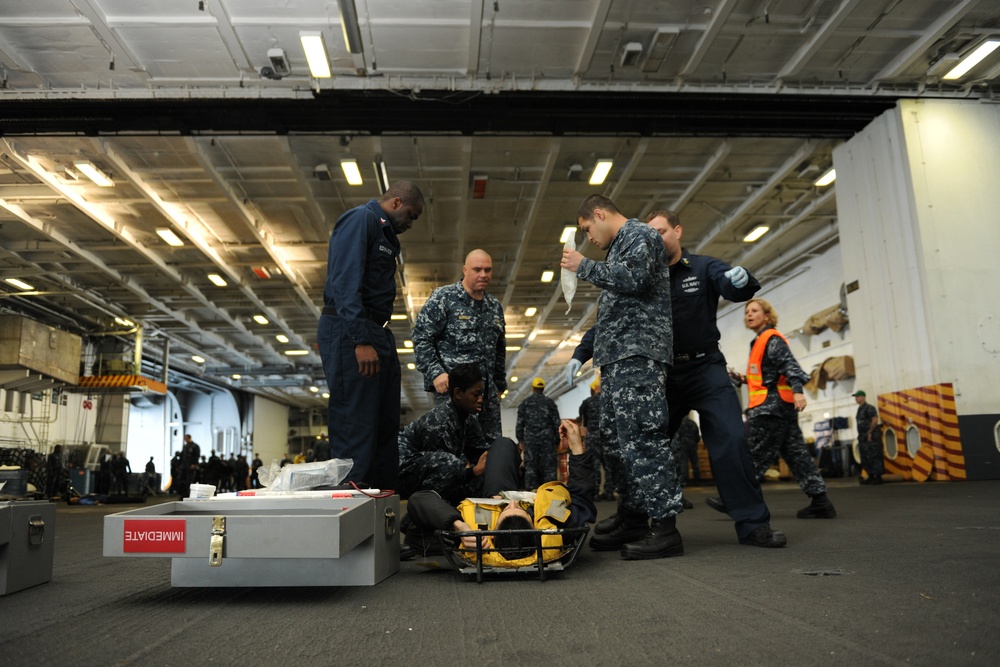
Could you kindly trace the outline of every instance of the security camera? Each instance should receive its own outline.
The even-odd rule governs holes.
[[[290,66],[285,53],[282,48],[272,48],[267,51],[267,56],[276,75],[280,78],[290,74]]]
[[[268,66],[265,66],[260,69],[260,76],[267,79],[274,80],[280,80],[282,77],[276,73],[272,67]]]

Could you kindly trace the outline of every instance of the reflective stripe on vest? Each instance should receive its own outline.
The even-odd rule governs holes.
[[[774,328],[766,330],[757,337],[751,350],[746,376],[749,393],[749,407],[752,408],[762,404],[767,397],[768,389],[763,383],[762,374],[762,365],[767,344],[772,336],[778,336],[787,343],[787,339]],[[780,399],[790,404],[794,402],[793,393],[786,376],[781,375],[778,380],[777,387]]]

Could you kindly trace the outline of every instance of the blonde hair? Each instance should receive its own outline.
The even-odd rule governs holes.
[[[759,298],[755,298],[746,302],[745,309],[752,303],[757,303],[761,308],[764,314],[766,323],[771,326],[776,326],[778,322],[778,315],[771,303],[764,299]]]

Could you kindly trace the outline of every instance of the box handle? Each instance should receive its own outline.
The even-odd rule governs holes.
[[[390,507],[385,510],[385,523],[384,528],[386,537],[393,537],[396,533],[396,515]]]
[[[28,539],[30,545],[39,545],[43,543],[44,539],[44,531],[45,523],[41,515],[30,516],[28,523],[29,524]]]
[[[212,534],[210,540],[210,567],[219,567],[222,563],[226,520],[224,516],[217,516],[212,518]]]

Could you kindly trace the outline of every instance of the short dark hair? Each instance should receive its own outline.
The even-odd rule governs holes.
[[[467,391],[477,383],[483,382],[483,376],[478,366],[470,363],[463,363],[455,366],[448,374],[449,394],[453,394],[456,389],[463,391]]]
[[[399,197],[404,205],[409,205],[413,206],[417,205],[424,206],[424,198],[418,186],[414,182],[404,180],[397,181],[390,186],[385,193],[378,201],[383,202]]]
[[[493,544],[497,552],[506,560],[515,560],[530,556],[537,551],[538,537],[535,532],[518,532],[516,533],[499,533],[493,536]],[[504,517],[496,526],[494,530],[503,531],[511,530],[522,531],[529,531],[534,529],[533,524],[525,517],[518,515]]]
[[[646,216],[645,221],[647,224],[657,217],[662,217],[667,221],[671,228],[677,227],[681,222],[677,213],[671,210],[663,209],[659,209],[653,211]]]
[[[588,220],[593,218],[594,210],[598,208],[604,209],[610,213],[620,213],[619,209],[611,199],[603,195],[597,194],[592,194],[586,198],[580,206],[577,215],[577,219],[581,219]]]

